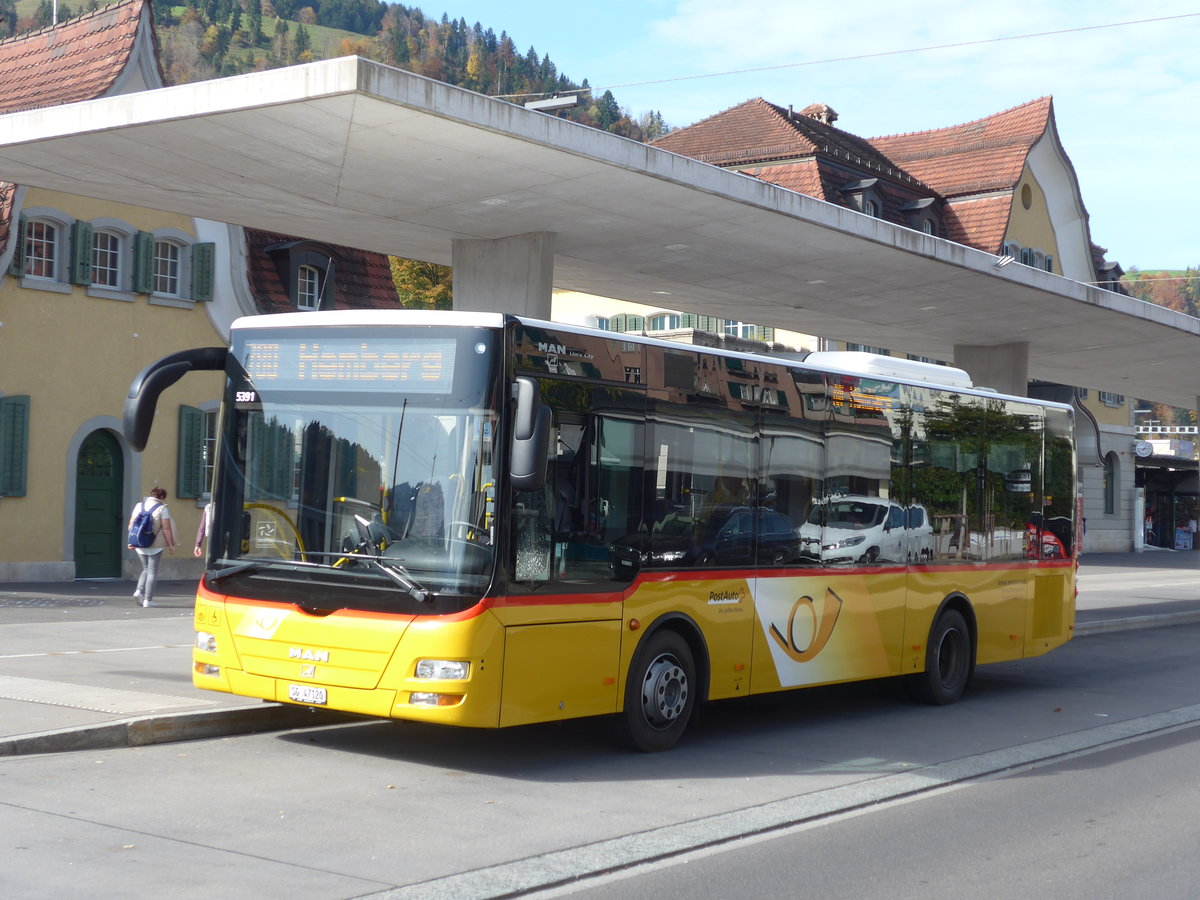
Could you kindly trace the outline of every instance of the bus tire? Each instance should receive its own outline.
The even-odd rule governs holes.
[[[688,724],[695,706],[696,679],[694,657],[686,640],[676,632],[664,628],[650,636],[638,651],[630,668],[625,691],[624,718],[628,740],[633,747],[644,752],[659,752],[669,749],[679,740]]]
[[[908,676],[908,688],[915,699],[935,705],[945,705],[956,702],[962,696],[973,670],[973,649],[971,635],[964,616],[958,609],[946,609],[938,617],[931,629],[925,655],[925,671]]]

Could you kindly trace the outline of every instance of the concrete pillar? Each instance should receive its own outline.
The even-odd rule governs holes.
[[[550,232],[535,232],[490,240],[454,240],[452,248],[453,288],[453,309],[460,310],[498,312],[550,319],[554,253],[554,234]]]
[[[1029,346],[1026,341],[995,345],[954,345],[954,365],[967,371],[976,386],[992,388],[1002,393],[1020,396],[1028,396],[1028,372]]]

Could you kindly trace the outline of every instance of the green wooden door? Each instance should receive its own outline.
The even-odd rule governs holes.
[[[115,437],[106,431],[95,431],[84,440],[78,456],[75,512],[75,557],[77,578],[96,578],[119,577],[121,573],[121,552],[125,545],[125,513],[122,507],[123,461],[120,446]]]

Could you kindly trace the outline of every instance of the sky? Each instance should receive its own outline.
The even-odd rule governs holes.
[[[1050,0],[1045,4],[951,0],[804,2],[781,0],[616,0],[581,6],[526,0],[501,5],[485,0],[442,0],[443,5],[407,3],[440,20],[442,13],[509,34],[523,55],[532,47],[577,84],[586,78],[595,90],[611,89],[619,104],[635,116],[656,109],[670,127],[682,127],[755,97],[798,109],[820,101],[839,113],[838,127],[865,138],[966,123],[1050,94],[1060,140],[1076,171],[1094,242],[1108,249],[1108,259],[1142,270],[1200,268],[1200,7],[1192,0]]]

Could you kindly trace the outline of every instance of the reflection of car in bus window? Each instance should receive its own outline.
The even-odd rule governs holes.
[[[649,535],[638,534],[619,539],[618,543],[636,550],[642,565],[653,567],[675,566],[686,567],[700,566],[704,567],[759,564],[786,564],[801,559],[800,542],[795,529],[784,515],[768,509],[735,506],[715,508],[711,517],[703,521],[673,514],[656,524]]]
[[[800,531],[801,544],[812,555],[819,542],[821,562],[832,563],[922,560],[932,557],[932,529],[924,507],[917,505],[906,508],[885,498],[861,496],[849,496],[820,502],[814,505]]]

